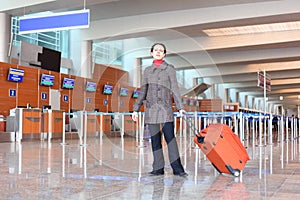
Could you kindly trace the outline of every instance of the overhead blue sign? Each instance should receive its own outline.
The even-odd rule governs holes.
[[[84,10],[74,11],[56,13],[44,15],[32,16],[28,16],[20,17],[20,27],[19,34],[24,34],[36,32],[42,32],[59,30],[63,30],[79,28],[89,28],[90,14],[89,8]]]

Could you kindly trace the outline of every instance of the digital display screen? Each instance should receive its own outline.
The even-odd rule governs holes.
[[[22,82],[23,80],[24,74],[24,70],[12,68],[10,68],[8,74],[7,80],[9,81],[18,82]]]
[[[103,88],[103,94],[107,94],[108,95],[112,94],[113,88],[113,86],[106,84],[105,84]]]
[[[182,103],[183,105],[187,104],[187,98],[182,98]]]
[[[131,97],[135,98],[139,98],[138,97],[140,93],[140,90],[134,90],[133,92],[133,96]]]
[[[189,106],[194,106],[195,104],[194,100],[192,99],[190,99],[189,102]]]
[[[41,75],[40,85],[45,86],[53,86],[54,84],[54,75],[44,74]]]
[[[224,109],[227,110],[233,111],[235,109],[234,106],[235,105],[224,105]]]
[[[66,78],[66,77],[63,79],[62,88],[67,89],[73,89],[74,88],[74,84],[75,80],[71,78]]]
[[[86,91],[89,92],[95,92],[96,90],[96,83],[95,82],[91,82],[87,81],[86,86]]]
[[[124,97],[128,96],[128,88],[120,88],[120,94],[119,92],[120,96]]]

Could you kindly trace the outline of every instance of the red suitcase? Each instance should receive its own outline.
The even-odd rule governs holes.
[[[233,133],[229,126],[222,124],[211,124],[206,128],[200,131],[201,132],[194,137],[194,142],[199,146],[202,151],[218,172],[222,173],[231,174],[235,176],[239,176],[241,171],[244,169],[246,162],[250,159],[246,150],[237,135]]]

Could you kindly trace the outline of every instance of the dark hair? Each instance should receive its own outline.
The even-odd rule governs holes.
[[[164,44],[160,43],[154,43],[151,48],[151,51],[150,52],[152,53],[154,49],[155,46],[158,45],[162,46],[164,49],[164,54],[166,54],[166,46]]]

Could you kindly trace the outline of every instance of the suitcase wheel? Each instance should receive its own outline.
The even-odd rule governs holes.
[[[240,174],[240,170],[238,169],[233,169],[230,165],[226,165],[226,167],[233,176],[238,177]]]
[[[235,170],[234,174],[232,174],[236,177],[238,177],[240,174],[240,170]]]

